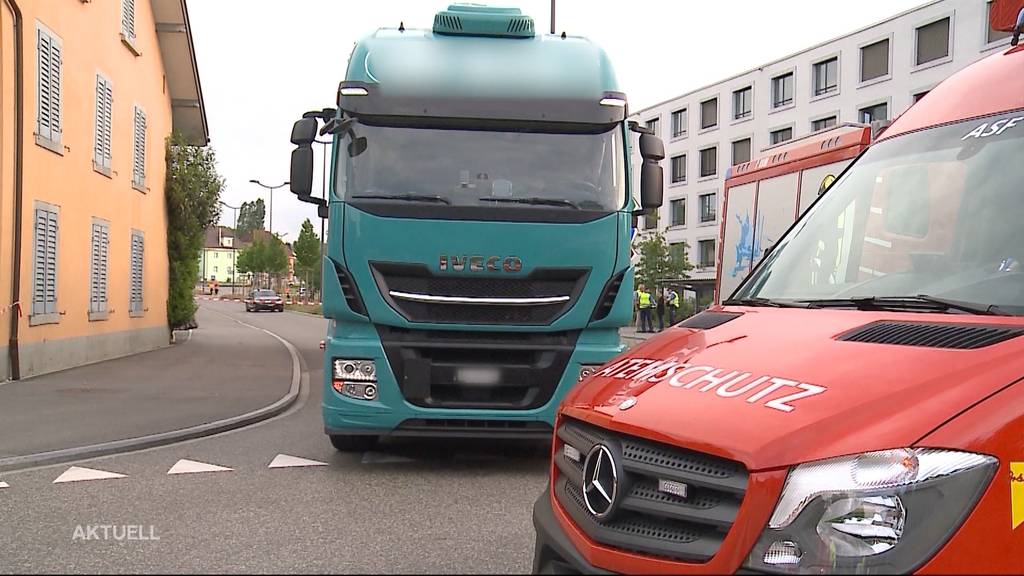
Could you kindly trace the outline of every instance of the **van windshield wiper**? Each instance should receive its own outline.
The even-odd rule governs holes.
[[[752,297],[753,298],[730,299],[722,302],[723,305],[758,307],[795,308],[813,308],[814,306],[803,302],[785,301],[774,300],[766,298]]]
[[[350,196],[350,198],[357,199],[378,199],[406,201],[425,202],[447,204],[451,203],[448,199],[438,196],[422,195],[409,193],[407,194],[363,194]]]
[[[1014,315],[994,305],[941,298],[925,294],[913,296],[883,297],[876,296],[851,298],[805,300],[799,301],[814,307],[854,307],[860,310],[898,310],[932,312],[946,312],[954,310],[980,315],[1011,316]]]
[[[536,205],[561,206],[579,209],[578,205],[568,200],[537,197],[514,198],[496,197],[483,197],[478,200],[483,201],[510,203],[514,203]]]

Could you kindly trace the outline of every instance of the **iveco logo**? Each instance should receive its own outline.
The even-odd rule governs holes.
[[[615,461],[609,448],[602,444],[597,444],[590,451],[585,459],[583,473],[583,494],[585,503],[589,511],[598,519],[604,519],[613,511],[617,496],[618,488],[618,479]]]
[[[439,259],[439,267],[441,271],[464,271],[468,263],[470,272],[498,272],[515,273],[521,271],[523,266],[520,258],[513,256],[506,257],[494,256],[488,257],[476,255],[470,256],[455,256],[441,255]]]

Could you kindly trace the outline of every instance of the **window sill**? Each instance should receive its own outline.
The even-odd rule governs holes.
[[[132,181],[132,188],[135,190],[144,194],[146,194],[148,191],[144,184],[140,184],[136,182]]]
[[[793,109],[796,107],[795,103],[790,103],[782,106],[777,107],[773,107],[769,112],[769,114],[773,114]]]
[[[93,164],[93,170],[98,173],[108,178],[113,179],[111,167],[107,166],[104,166],[97,164],[94,159]]]
[[[699,183],[713,181],[718,179],[718,177],[717,172],[716,174],[705,176],[700,177],[697,181]]]
[[[145,311],[143,310],[141,311],[129,311],[129,317],[132,318],[141,318],[145,317]]]
[[[717,224],[717,219],[707,221],[703,221],[698,224],[698,227],[705,227],[716,226]]]
[[[687,132],[681,134],[672,136],[672,137],[669,141],[670,143],[673,142],[685,140],[688,136]]]
[[[671,182],[669,185],[670,188],[677,187],[681,187],[686,185],[687,181],[686,180],[682,180],[682,181],[675,182]]]
[[[998,40],[994,42],[984,44],[979,51],[982,53],[987,52],[1002,48],[1006,48],[1010,46],[1010,36],[1001,40]]]
[[[718,130],[719,126],[720,125],[716,124],[714,125],[706,128],[702,128],[699,130],[698,135],[702,135],[708,133]]]
[[[38,145],[60,156],[64,156],[64,151],[60,141],[55,141],[37,134],[34,134],[35,142]]]
[[[29,326],[36,326],[52,324],[59,324],[60,320],[60,313],[51,313],[49,314],[37,314],[29,316]]]
[[[888,74],[863,81],[858,84],[857,88],[860,89],[883,83],[892,79],[892,74]]]
[[[104,321],[108,320],[109,316],[109,311],[90,311],[88,314],[88,318],[89,322]]]
[[[687,227],[686,224],[674,224],[676,225],[671,225],[666,228],[666,231],[681,231],[686,230]]]
[[[953,61],[952,55],[946,57],[940,58],[935,60],[920,64],[914,65],[911,69],[910,73],[915,73],[921,71],[929,69],[949,63]]]
[[[136,38],[130,38],[121,33],[120,36],[121,41],[129,50],[133,55],[137,57],[141,56],[141,53],[138,49],[135,44]]]
[[[810,103],[828,99],[829,98],[836,97],[840,95],[840,90],[836,89],[834,90],[815,95],[812,96],[809,100]]]
[[[733,126],[745,123],[745,122],[749,122],[754,120],[753,113],[748,115],[740,118],[736,118],[732,119],[730,125]]]

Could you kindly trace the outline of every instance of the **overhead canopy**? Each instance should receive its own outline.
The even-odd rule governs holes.
[[[163,59],[168,87],[172,102],[172,113],[173,129],[181,133],[191,145],[204,146],[209,142],[209,133],[187,11],[185,0],[150,0],[155,18],[158,41]]]

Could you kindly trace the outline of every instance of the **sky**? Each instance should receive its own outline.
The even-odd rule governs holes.
[[[253,178],[271,186],[288,180],[291,124],[306,111],[334,106],[337,87],[343,77],[354,42],[381,27],[430,28],[434,13],[448,5],[445,0],[188,0],[188,6],[211,140],[226,185],[221,200],[233,206],[261,197],[270,205],[269,191],[249,182]],[[641,109],[885,19],[925,2],[921,0],[737,0],[721,1],[671,0],[557,0],[556,31],[586,36],[604,48],[613,63],[620,86],[627,95],[632,111]],[[300,203],[285,187],[273,193],[273,230],[289,242],[296,240],[302,220],[309,218],[319,232],[315,205]],[[550,0],[502,0],[500,4],[517,6],[534,18],[538,32],[550,30]],[[316,146],[315,189],[319,190],[322,147]],[[223,209],[220,223],[231,226],[235,211]]]

